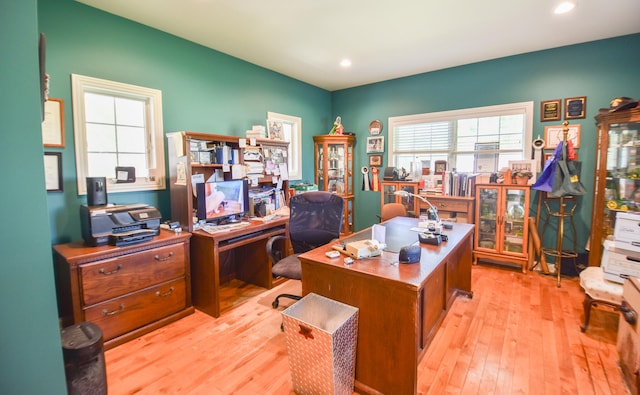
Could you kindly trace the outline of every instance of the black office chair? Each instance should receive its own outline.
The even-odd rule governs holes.
[[[293,249],[293,255],[286,256],[286,237],[281,235],[270,238],[266,245],[268,255],[273,265],[272,272],[274,276],[302,280],[301,265],[297,256],[339,238],[343,221],[344,209],[344,201],[342,197],[328,192],[318,191],[313,191],[295,195],[290,200],[289,238]],[[301,296],[289,294],[279,294],[272,303],[273,308],[279,307],[279,298],[284,297],[299,301]]]

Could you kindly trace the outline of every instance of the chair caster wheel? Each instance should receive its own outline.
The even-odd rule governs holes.
[[[277,299],[272,302],[272,306],[275,310],[276,309],[279,307],[279,302]]]

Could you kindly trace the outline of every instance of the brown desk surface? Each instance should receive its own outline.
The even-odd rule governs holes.
[[[473,224],[455,224],[453,229],[444,231],[450,239],[438,246],[421,244],[421,262],[413,264],[398,264],[398,253],[384,251],[379,257],[355,260],[354,264],[344,265],[344,256],[332,260],[324,254],[332,248],[330,244],[300,255],[302,270],[302,290],[304,295],[312,292],[359,308],[356,368],[356,390],[360,393],[414,394],[417,390],[417,365],[434,336],[456,295],[461,293],[471,297],[471,275]],[[417,226],[417,218],[397,217],[385,223],[387,240],[397,238],[398,243],[413,244],[417,239],[417,233],[407,229]],[[350,237],[346,241],[371,238],[371,230],[367,229]]]

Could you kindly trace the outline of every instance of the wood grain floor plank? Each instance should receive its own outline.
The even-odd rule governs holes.
[[[473,265],[472,278],[473,299],[460,298],[455,301],[418,368],[418,394],[531,394],[628,395],[617,362],[616,340],[617,330],[617,314],[604,308],[594,309],[589,329],[584,334],[580,330],[583,294],[576,278],[563,278],[560,289],[556,287],[555,277],[543,276],[535,272],[523,274],[514,269],[481,265]],[[241,295],[242,301],[229,302],[221,317],[215,319],[197,311],[191,315],[148,334],[107,351],[105,355],[109,391],[110,395],[149,394],[192,394],[196,395],[261,394],[290,395],[294,393],[290,376],[284,335],[280,330],[282,308],[275,310],[270,306],[273,298],[284,289],[300,294],[299,282],[288,282],[268,291],[260,290],[244,285],[226,291],[230,299]]]

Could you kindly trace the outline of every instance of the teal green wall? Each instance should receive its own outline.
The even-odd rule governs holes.
[[[255,124],[266,124],[266,115],[269,111],[301,117],[303,121],[303,135],[319,134],[330,128],[331,96],[329,92],[137,23],[106,13],[71,0],[39,0],[39,29],[47,35],[47,70],[51,76],[51,97],[62,98],[65,104],[65,133],[66,147],[62,150],[64,186],[63,193],[48,193],[48,200],[52,242],[59,243],[81,238],[78,214],[79,206],[86,203],[86,197],[77,195],[70,74],[78,74],[159,89],[163,96],[163,122],[165,132],[188,130],[242,136]],[[109,201],[116,203],[144,202],[158,207],[165,219],[170,219],[169,189],[157,192],[125,193],[109,194]],[[311,182],[313,175],[313,158],[307,154],[303,159],[303,168],[312,170],[305,173]],[[303,144],[304,152],[313,152],[313,140],[305,137]]]
[[[39,86],[37,0],[11,0],[2,2],[0,6],[0,83],[3,93],[0,97],[0,164],[3,169],[0,208],[3,225],[0,240],[1,259],[0,265],[0,309],[3,318],[0,327],[0,392],[7,395],[38,394],[66,394],[66,389],[57,316],[46,193],[44,189],[43,152],[41,134],[41,115]]]
[[[589,192],[580,202],[574,219],[578,230],[578,250],[583,251],[588,239],[591,219],[596,127],[594,118],[600,107],[608,107],[610,99],[619,96],[640,97],[640,78],[638,72],[640,61],[640,34],[632,35],[494,60],[338,91],[332,93],[332,116],[340,115],[347,131],[356,131],[359,142],[356,148],[356,168],[369,165],[366,149],[367,126],[371,120],[380,119],[384,124],[383,136],[388,137],[387,117],[527,101],[534,101],[534,136],[544,136],[544,125],[560,125],[562,122],[539,122],[540,100],[587,96],[587,118],[570,121],[581,125],[581,145],[578,151],[582,163],[582,181]],[[356,228],[362,229],[376,222],[380,207],[380,195],[376,192],[365,192],[356,187]],[[356,186],[361,185],[361,177],[357,177]],[[537,198],[535,194],[533,208],[537,208]],[[386,152],[383,165],[387,164]],[[556,232],[546,232],[554,236]]]

